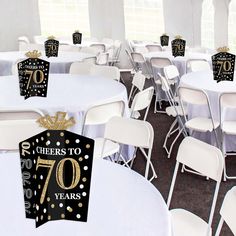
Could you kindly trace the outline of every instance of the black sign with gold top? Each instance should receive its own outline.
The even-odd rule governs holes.
[[[171,42],[172,48],[172,55],[175,57],[179,56],[183,56],[185,55],[185,51],[186,41],[182,39],[181,40],[181,36],[176,36],[176,38]]]
[[[46,40],[44,44],[45,48],[45,55],[48,57],[58,57],[59,43],[59,41],[57,40],[55,40],[54,36],[49,36],[47,42]]]
[[[20,150],[22,174],[26,217],[36,220],[36,228],[49,221],[62,219],[87,222],[89,200],[90,186],[93,158],[94,140],[88,138],[65,130],[73,120],[65,120],[65,113],[59,112],[55,117],[47,117],[40,118],[39,122],[46,127],[51,126],[54,130],[47,130],[20,143]]]
[[[213,76],[217,83],[221,81],[233,81],[234,77],[235,59],[235,55],[227,52],[229,49],[227,47],[223,47],[218,49],[218,53],[212,56],[212,62]]]
[[[75,31],[72,35],[73,40],[73,44],[81,44],[82,40],[82,33],[78,32],[80,31]]]
[[[169,44],[169,36],[165,34],[163,34],[160,38],[161,46],[168,46]]]
[[[26,99],[33,96],[47,97],[47,92],[48,80],[50,63],[46,61],[39,58],[37,57],[41,56],[41,53],[36,50],[32,51],[34,52],[29,52],[25,54],[30,58],[20,62],[17,64],[18,70],[19,81],[20,89],[20,95],[25,97],[25,99]]]

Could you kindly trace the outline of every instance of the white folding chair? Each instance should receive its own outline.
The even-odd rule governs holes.
[[[148,113],[149,109],[152,99],[154,92],[154,88],[152,87],[150,87],[146,89],[137,93],[134,98],[130,109],[131,113],[131,118],[139,119],[140,115],[139,111],[146,109],[143,120],[146,120]]]
[[[99,65],[108,65],[109,59],[109,53],[105,52],[107,53],[99,53],[97,57],[96,64]]]
[[[36,120],[44,115],[40,110],[34,109],[0,109],[0,150],[3,151],[14,151],[19,149],[19,143],[24,140],[29,138],[45,130],[44,128],[40,127],[38,123],[36,123]]]
[[[91,75],[102,76],[102,77],[115,80],[120,81],[120,72],[118,68],[114,66],[104,66],[94,65],[91,67],[90,74]]]
[[[19,51],[24,51],[21,49],[25,47],[25,45],[30,44],[30,41],[28,37],[26,36],[22,36],[18,37],[18,39]]]
[[[170,106],[166,107],[166,114],[175,118],[174,122],[171,125],[169,130],[166,135],[163,147],[166,151],[168,155],[168,158],[170,158],[174,145],[182,133],[185,136],[187,136],[187,132],[183,123],[182,118],[187,116],[187,112],[184,106],[182,107],[178,105],[174,99],[174,96],[167,78],[163,76],[159,73],[158,75],[159,75],[161,83],[161,87],[163,91],[164,91],[169,102]],[[179,131],[177,135],[171,144],[169,150],[167,147],[167,142],[169,137],[177,131]],[[177,129],[174,129],[176,125],[177,125]]]
[[[88,58],[84,58],[82,61],[87,63],[90,64],[95,65],[97,60],[97,57],[86,57]]]
[[[226,159],[227,156],[235,155],[235,152],[227,152],[226,150],[225,143],[226,145],[225,139],[227,135],[236,135],[236,118],[233,118],[234,116],[233,117],[229,119],[226,114],[227,110],[229,110],[236,111],[236,93],[232,93],[228,92],[230,93],[223,93],[221,94],[219,99],[220,109],[220,120],[221,140],[221,149]],[[236,176],[229,176],[227,173],[226,169],[226,165],[225,163],[224,180],[229,179],[236,179]]]
[[[87,47],[81,47],[79,50],[79,52],[84,53],[92,54],[97,55],[99,52],[95,49],[97,48]]]
[[[133,49],[134,52],[144,54],[149,52],[147,48],[144,46],[135,46]]]
[[[147,45],[146,46],[146,47],[149,53],[150,52],[158,52],[163,51],[161,45],[153,44],[149,44]]]
[[[236,186],[233,186],[226,194],[224,200],[222,204],[220,212],[221,218],[217,228],[215,236],[220,236],[220,234],[224,221],[228,225],[233,234],[236,235],[236,226],[235,222],[236,216]]]
[[[154,113],[164,113],[166,112],[158,111],[157,108],[157,102],[159,103],[160,109],[161,107],[161,82],[159,77],[158,74],[159,73],[163,75],[163,68],[169,65],[172,65],[172,63],[169,58],[153,57],[150,60],[152,75],[153,81],[153,85],[155,89],[155,98]]]
[[[109,60],[109,64],[113,66],[114,65],[117,63],[119,63],[119,59],[121,50],[122,44],[120,40],[115,40],[114,42],[111,58]]]
[[[151,181],[157,177],[156,173],[153,166],[151,162],[151,155],[153,144],[154,137],[154,133],[153,128],[151,124],[145,121],[137,120],[129,118],[114,117],[109,120],[110,121],[106,124],[104,136],[104,141],[102,150],[101,155],[103,158],[103,150],[105,149],[107,141],[121,144],[126,145],[131,145],[135,147],[140,149],[147,161],[145,171],[145,178],[148,179],[149,177],[149,167],[151,166],[153,173],[152,177],[148,180]],[[121,154],[122,150],[121,151],[121,147],[118,152],[118,160],[123,161],[125,166],[129,167],[128,162],[131,162],[125,160]],[[145,149],[148,149],[147,153],[146,154]]]
[[[203,59],[189,59],[186,64],[187,66],[186,71],[189,72],[206,71],[212,70],[211,69],[210,65],[208,61]]]
[[[90,74],[90,70],[93,65],[91,63],[83,62],[73,62],[70,67],[69,73],[71,74],[84,75],[88,75]]]
[[[177,157],[176,164],[170,188],[167,203],[168,209],[170,206],[171,200],[174,188],[179,167],[179,164],[182,164],[205,176],[212,179],[212,180],[216,181],[216,185],[215,189],[209,217],[208,223],[196,215],[184,209],[174,209],[170,210],[171,215],[172,227],[173,235],[178,236],[188,236],[192,235],[211,236],[211,227],[213,218],[218,195],[220,185],[224,166],[224,159],[221,150],[215,147],[194,138],[190,137],[186,137],[182,142],[179,147]]]
[[[109,38],[103,38],[101,42],[105,44],[108,44],[113,45],[114,41],[113,39]]]

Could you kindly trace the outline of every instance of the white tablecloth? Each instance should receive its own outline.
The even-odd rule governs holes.
[[[144,56],[149,64],[151,58],[154,57],[158,57],[169,58],[172,62],[178,68],[180,75],[181,76],[185,74],[186,74],[186,65],[188,60],[191,59],[204,59],[208,61],[211,61],[211,55],[203,53],[193,52],[185,52],[185,56],[183,57],[177,56],[179,57],[173,57],[171,51],[164,51],[160,52],[152,52],[144,54]]]
[[[70,116],[74,116],[77,122],[77,124],[71,129],[73,132],[80,133],[83,121],[84,112],[90,107],[102,103],[123,100],[127,105],[127,92],[124,85],[114,80],[95,76],[87,76],[64,74],[50,74],[49,76],[47,98],[39,97],[31,97],[25,100],[23,96],[20,96],[18,77],[16,76],[4,76],[0,77],[0,108],[37,108],[49,114],[54,114],[58,111],[66,111]],[[96,130],[90,135],[93,137],[103,135]]]
[[[213,71],[205,71],[203,72],[197,72],[189,73],[181,77],[180,85],[204,90],[208,94],[213,115],[214,120],[219,121],[220,114],[219,107],[219,97],[221,93],[226,92],[236,92],[236,75],[233,81],[222,81],[218,83],[213,79]],[[188,106],[188,114],[189,118],[194,117],[201,115],[202,116],[208,116],[207,110],[204,106],[199,106],[193,105],[195,106]],[[226,149],[229,151],[236,151],[236,136],[228,136],[226,140]],[[231,119],[236,120],[236,110],[231,110],[227,109],[224,113],[223,118],[229,120]],[[209,142],[215,138],[208,134],[207,137],[201,136]]]
[[[95,56],[96,55],[86,53],[76,52],[65,52],[59,51],[58,56],[59,57],[51,57],[49,58],[45,56],[44,52],[42,52],[42,57],[39,57],[42,59],[50,62],[50,73],[68,73],[69,71],[70,65],[74,62],[78,61],[82,61],[83,59]],[[10,52],[0,52],[0,75],[11,75],[12,73],[12,65],[17,61],[23,59],[28,59],[25,55],[26,52],[18,51],[14,51]]]
[[[22,182],[21,179],[20,160],[17,154],[13,154],[10,156],[0,156],[0,184],[1,188],[0,201],[0,236],[63,236],[111,236],[170,236],[171,230],[169,213],[166,205],[162,197],[156,188],[141,176],[133,171],[105,160],[95,160],[93,166],[90,196],[88,220],[87,223],[81,222],[62,220],[49,222],[36,229],[34,220],[26,219],[25,217]]]

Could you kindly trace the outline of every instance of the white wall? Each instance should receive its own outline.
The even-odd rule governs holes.
[[[0,51],[18,50],[18,46],[17,39],[19,36],[26,35],[32,39],[32,35],[40,34],[40,26],[37,0],[0,0],[0,19],[1,17],[0,24]]]

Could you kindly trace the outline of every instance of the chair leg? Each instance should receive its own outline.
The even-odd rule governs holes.
[[[183,130],[182,128],[181,131],[180,129],[178,134],[172,143],[169,150],[168,157],[169,159],[172,152],[173,147],[179,137]]]

